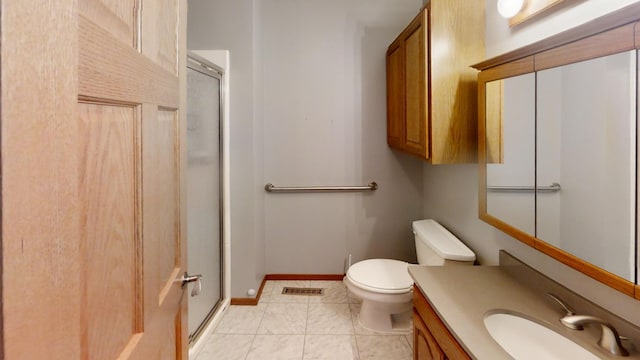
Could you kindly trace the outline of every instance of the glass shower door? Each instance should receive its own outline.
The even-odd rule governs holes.
[[[190,271],[194,274],[202,274],[202,293],[198,296],[189,298],[189,314],[188,318],[189,340],[194,340],[202,331],[222,300],[222,273],[221,188],[221,143],[220,139],[221,119],[221,89],[222,75],[210,65],[190,57],[188,62],[187,77],[187,215],[188,261]]]

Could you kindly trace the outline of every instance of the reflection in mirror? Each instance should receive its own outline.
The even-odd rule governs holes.
[[[487,154],[486,163],[504,163],[503,148],[503,116],[504,80],[496,80],[486,83],[485,107],[486,111],[485,121],[486,143]]]
[[[635,50],[537,72],[537,185],[547,185],[557,181],[562,187],[560,192],[537,193],[537,220],[536,237],[630,281],[635,281],[635,251],[636,115],[636,61]]]
[[[531,235],[535,235],[535,195],[534,191],[535,167],[535,75],[532,73],[486,83],[486,129],[487,167],[486,176],[487,190],[486,195],[487,213]]]

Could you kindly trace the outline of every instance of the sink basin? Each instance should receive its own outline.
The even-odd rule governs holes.
[[[484,319],[485,326],[492,337],[507,353],[517,360],[523,360],[556,359],[560,360],[573,359],[589,360],[591,359],[598,360],[599,358],[569,339],[538,323],[518,315],[501,312],[487,314]]]

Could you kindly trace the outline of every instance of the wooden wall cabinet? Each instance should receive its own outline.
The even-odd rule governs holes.
[[[414,360],[438,360],[453,359],[457,360],[470,359],[469,355],[465,351],[449,331],[423,295],[417,286],[414,285],[414,311],[413,315],[414,325]]]
[[[387,73],[387,142],[390,147],[415,155],[434,164],[477,162],[477,72],[468,66],[484,56],[484,2],[459,0],[431,0],[388,48],[386,55]]]

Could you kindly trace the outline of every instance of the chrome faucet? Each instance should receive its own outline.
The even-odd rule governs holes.
[[[562,324],[573,329],[576,326],[581,326],[588,324],[600,324],[602,332],[598,344],[603,348],[615,355],[622,356],[628,356],[629,354],[627,350],[622,345],[619,334],[613,326],[605,321],[597,317],[586,315],[573,315],[569,316],[566,316],[561,319]]]
[[[568,324],[563,321],[565,318],[576,315],[574,310],[571,308],[560,299],[558,297],[551,293],[547,293],[546,295],[551,299],[558,303],[563,309],[565,312],[565,314],[560,320],[565,326],[575,330],[583,330],[583,326],[582,325],[574,324]]]
[[[564,316],[560,318],[560,322],[566,327],[575,330],[582,330],[584,329],[583,325],[590,324],[600,324],[602,332],[599,340],[597,344],[616,356],[628,356],[629,354],[627,350],[622,346],[621,339],[617,331],[612,325],[601,319],[593,316],[585,315],[576,315],[574,311],[566,304],[556,296],[550,293],[545,294],[551,299],[556,301],[561,306],[565,312]]]

